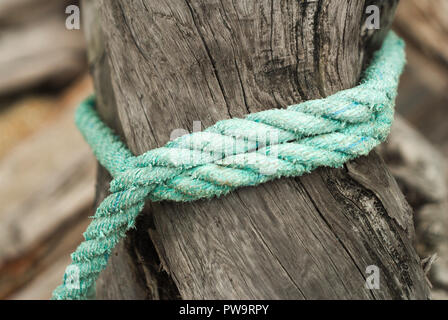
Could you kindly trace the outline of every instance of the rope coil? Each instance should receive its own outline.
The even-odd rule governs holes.
[[[340,167],[346,162],[359,156],[367,154],[387,137],[393,120],[395,100],[399,79],[405,63],[404,42],[390,31],[381,49],[376,52],[371,64],[365,71],[361,83],[353,88],[341,91],[324,99],[313,100],[290,106],[286,109],[273,109],[247,115],[244,119],[223,120],[201,132],[197,132],[183,136],[168,143],[163,147],[151,150],[139,156],[134,156],[117,136],[102,121],[96,111],[94,97],[87,98],[77,110],[75,122],[99,161],[111,174],[114,178],[110,185],[110,194],[98,207],[91,223],[84,234],[85,239],[71,256],[73,263],[67,267],[63,283],[53,293],[53,299],[85,299],[94,297],[95,283],[101,271],[106,267],[109,255],[115,246],[135,224],[135,219],[142,209],[146,200],[157,201],[168,200],[185,202],[222,196],[240,187],[257,185],[277,178],[299,176],[321,166]]]

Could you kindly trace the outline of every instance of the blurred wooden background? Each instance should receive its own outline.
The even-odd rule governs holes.
[[[93,214],[96,162],[73,123],[73,112],[77,104],[93,90],[86,63],[85,48],[82,31],[65,29],[65,7],[77,1],[45,0],[1,0],[0,5],[0,299],[48,299],[52,291],[60,282],[70,254],[82,239],[82,233],[89,222],[88,216]],[[448,116],[448,2],[444,0],[403,0],[399,5],[394,28],[407,42],[408,65],[402,78],[397,103],[398,116],[388,143],[379,148],[415,212],[417,239],[416,246],[433,288],[433,299],[448,299],[448,127],[446,123]]]
[[[70,260],[69,255],[82,239],[82,233],[88,224],[88,217],[92,212],[96,165],[94,157],[73,124],[73,111],[77,104],[87,95],[93,92],[91,80],[87,71],[84,40],[82,32],[78,30],[68,31],[65,26],[65,8],[75,1],[47,0],[1,0],[0,5],[0,190],[0,299],[49,299],[52,289],[61,282],[63,271]]]

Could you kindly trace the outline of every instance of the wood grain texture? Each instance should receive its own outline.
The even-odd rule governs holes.
[[[411,210],[381,159],[373,152],[369,157],[361,158],[340,169],[321,169],[300,178],[278,180],[253,188],[243,188],[224,198],[187,204],[165,202],[148,204],[140,218],[137,228],[115,252],[97,287],[98,298],[113,298],[264,299],[426,299],[429,295],[419,259],[412,246],[414,235]],[[85,27],[88,41],[90,66],[94,76],[100,112],[104,120],[120,134],[135,154],[166,144],[175,128],[192,129],[193,121],[201,121],[203,129],[220,120],[325,96],[356,84],[367,58],[380,43],[386,33],[396,5],[396,1],[282,1],[179,0],[171,1],[84,1]],[[382,29],[376,33],[363,32],[364,8],[369,3],[382,4]],[[366,266],[376,264],[381,270],[381,290],[365,289]],[[98,199],[104,197],[109,178],[102,170],[99,178]]]

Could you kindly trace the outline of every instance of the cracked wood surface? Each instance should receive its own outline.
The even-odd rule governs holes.
[[[185,298],[190,299],[267,299],[427,299],[429,294],[419,259],[412,245],[414,234],[411,210],[382,160],[373,151],[369,156],[358,159],[339,169],[322,168],[302,177],[278,180],[253,188],[243,188],[223,198],[184,204],[167,202],[148,203],[136,227],[114,252],[108,267],[102,274],[97,286],[98,298],[133,299]],[[371,52],[381,43],[392,19],[397,1],[247,1],[215,0],[135,1],[84,1],[84,29],[88,40],[90,65],[95,81],[100,113],[105,121],[117,131],[136,155],[166,144],[174,128],[192,129],[193,121],[201,121],[203,129],[220,120],[325,96],[356,84]],[[382,27],[377,33],[362,29],[365,7],[370,4],[381,5]],[[373,264],[380,268],[380,290],[365,289],[366,267]],[[100,167],[98,181],[98,202],[106,195],[110,176]]]

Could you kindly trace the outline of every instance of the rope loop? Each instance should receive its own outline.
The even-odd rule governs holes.
[[[99,205],[91,223],[84,234],[85,240],[71,256],[73,261],[67,268],[63,284],[54,291],[52,299],[85,299],[94,297],[95,281],[106,266],[111,251],[132,227],[146,200],[157,201],[165,200],[186,202],[222,196],[240,187],[257,185],[277,178],[299,176],[321,166],[339,167],[349,160],[367,154],[387,137],[393,120],[395,100],[399,79],[405,63],[404,42],[391,31],[380,49],[376,52],[359,85],[353,88],[341,91],[324,99],[313,100],[290,106],[286,109],[273,109],[247,115],[244,119],[230,119],[220,121],[203,131],[186,135],[168,143],[163,147],[151,150],[140,156],[134,156],[117,136],[101,120],[95,109],[95,97],[88,97],[76,111],[76,123],[101,164],[109,171],[114,178],[110,185],[111,194]]]

